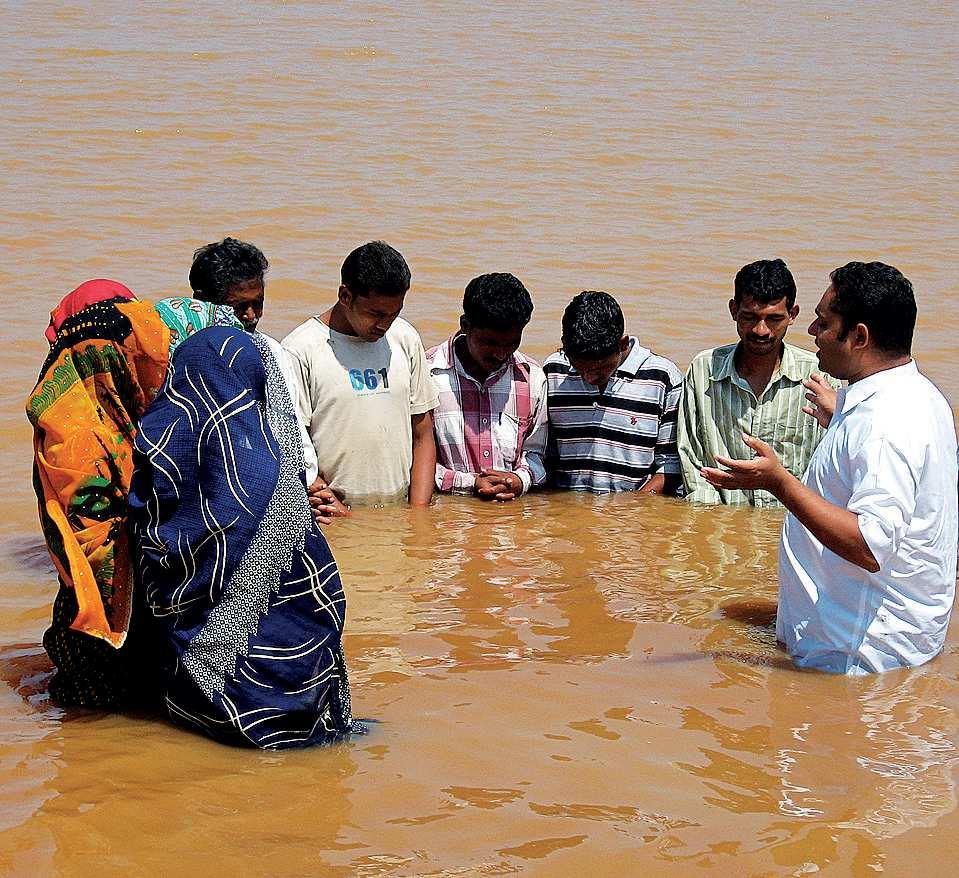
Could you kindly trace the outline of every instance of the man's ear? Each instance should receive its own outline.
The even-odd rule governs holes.
[[[797,302],[789,311],[789,315],[790,325],[795,321],[798,316],[800,312],[800,307]]]
[[[354,296],[353,294],[345,284],[340,284],[338,291],[338,301],[346,307],[351,307],[353,302]]]
[[[461,331],[465,333],[469,331],[470,326],[469,322],[465,314],[461,315],[459,323]]]
[[[852,345],[853,349],[864,349],[870,345],[871,341],[871,334],[867,324],[859,323],[852,329]]]
[[[737,317],[739,308],[735,298],[731,298],[728,302],[728,307],[730,315],[735,323]]]
[[[629,345],[629,335],[624,335],[621,339],[619,345],[621,355],[627,352]]]

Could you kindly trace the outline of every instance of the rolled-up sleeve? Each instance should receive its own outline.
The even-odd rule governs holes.
[[[915,511],[919,478],[919,474],[903,449],[897,448],[885,438],[877,438],[864,444],[851,458],[853,487],[847,508],[858,516],[858,525],[863,538],[881,569],[886,567],[890,559],[898,553]]]

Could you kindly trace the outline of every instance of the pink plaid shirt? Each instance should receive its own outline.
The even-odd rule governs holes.
[[[437,447],[436,486],[440,492],[472,493],[476,476],[481,470],[488,469],[515,473],[522,480],[524,494],[533,485],[543,484],[546,478],[544,459],[548,425],[545,375],[537,362],[518,352],[504,366],[481,383],[466,373],[453,348],[459,333],[426,353],[440,401],[433,411],[434,430]]]

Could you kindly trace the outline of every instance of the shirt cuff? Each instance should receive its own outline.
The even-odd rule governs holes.
[[[891,527],[877,516],[867,513],[857,513],[857,522],[860,533],[881,570],[895,553],[895,542]]]
[[[520,467],[514,471],[514,474],[521,480],[522,486],[521,494],[525,494],[529,491],[532,484],[532,476],[530,471],[524,467]]]

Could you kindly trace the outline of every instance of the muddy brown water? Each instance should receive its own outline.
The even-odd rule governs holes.
[[[890,260],[915,282],[921,309],[915,357],[954,405],[958,395],[955,288],[959,16],[953,5],[876,3],[510,4],[103,3],[13,4],[0,11],[0,72],[6,113],[1,135],[0,280],[4,286],[4,381],[0,391],[0,583],[0,872],[26,876],[197,873],[213,875],[951,875],[959,849],[955,786],[959,739],[959,643],[951,634],[943,655],[925,668],[859,680],[795,672],[774,644],[778,514],[746,510],[701,509],[658,498],[536,495],[502,507],[445,498],[428,511],[364,510],[329,532],[349,596],[347,637],[356,715],[378,719],[369,737],[334,749],[276,755],[227,749],[171,727],[159,717],[64,713],[44,696],[49,666],[37,643],[48,618],[54,577],[39,536],[29,476],[30,434],[21,406],[43,357],[45,317],[59,296],[91,276],[116,277],[146,298],[184,292],[192,248],[229,233],[257,242],[272,261],[263,329],[279,336],[331,301],[342,256],[357,243],[381,236],[405,252],[415,276],[406,314],[432,344],[452,331],[464,282],[481,271],[512,270],[528,284],[537,307],[523,349],[540,358],[556,347],[563,306],[581,288],[607,289],[621,300],[632,332],[684,368],[695,352],[733,337],[725,305],[736,269],[755,258],[782,255],[795,272],[803,311],[790,337],[799,343],[830,269],[853,258]]]

